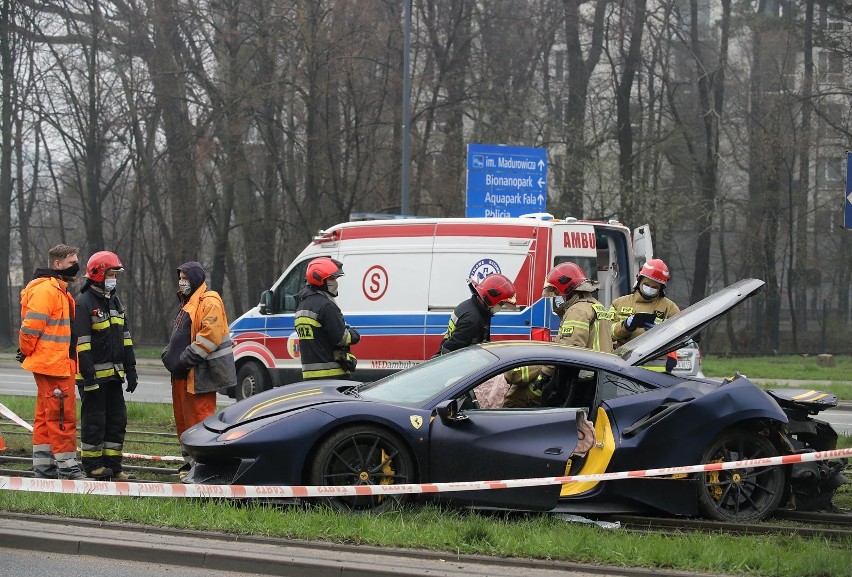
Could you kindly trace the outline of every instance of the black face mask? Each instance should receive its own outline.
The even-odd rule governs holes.
[[[68,268],[55,271],[60,275],[67,278],[73,279],[78,274],[80,270],[79,263],[75,263]]]

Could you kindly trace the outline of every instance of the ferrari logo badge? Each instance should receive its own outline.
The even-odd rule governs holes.
[[[421,416],[413,415],[411,416],[410,417],[410,421],[412,425],[415,429],[420,429],[423,423],[423,419]]]

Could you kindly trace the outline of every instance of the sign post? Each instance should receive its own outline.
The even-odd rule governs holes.
[[[467,173],[466,217],[514,217],[529,213],[545,212],[547,197],[547,150],[542,148],[514,147],[498,145],[468,144]]]
[[[852,230],[852,151],[846,151],[846,183],[844,199],[844,227],[848,230]]]

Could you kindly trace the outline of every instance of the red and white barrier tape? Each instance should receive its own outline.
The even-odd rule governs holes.
[[[169,497],[276,498],[341,497],[349,496],[392,495],[487,490],[528,487],[589,481],[602,481],[635,478],[658,477],[668,475],[784,465],[841,458],[852,457],[852,448],[710,464],[585,475],[492,481],[412,484],[340,486],[276,486],[208,485],[152,483],[138,483],[95,481],[74,481],[0,476],[0,490],[78,494]]]
[[[169,462],[184,462],[183,457],[171,456],[154,456],[131,453],[123,453],[123,457],[128,458],[145,460]],[[33,427],[28,423],[22,419],[0,402],[0,413],[19,425],[31,432],[33,431]]]

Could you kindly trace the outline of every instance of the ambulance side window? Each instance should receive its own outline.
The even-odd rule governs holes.
[[[274,313],[280,313],[295,312],[296,306],[295,296],[306,284],[305,277],[308,264],[313,259],[308,259],[301,262],[292,269],[278,286],[275,290],[274,299]]]

